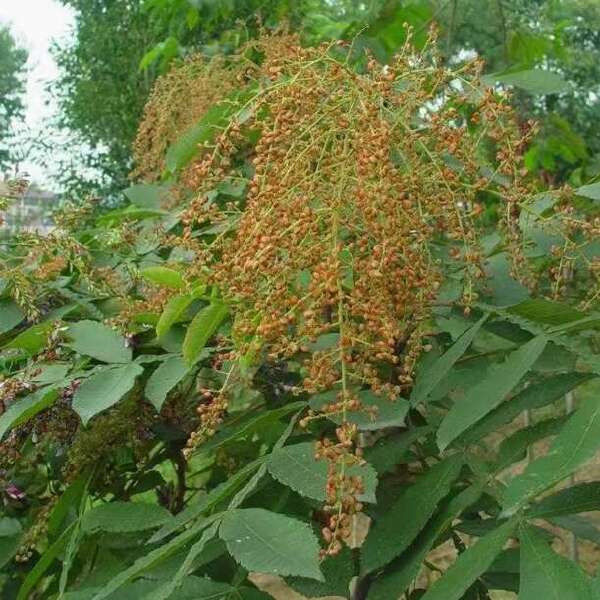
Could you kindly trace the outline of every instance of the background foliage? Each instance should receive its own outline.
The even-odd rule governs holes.
[[[27,58],[27,52],[17,46],[8,29],[0,28],[0,173],[4,172],[8,167],[12,166],[14,158],[11,147],[12,129],[16,119],[22,116],[24,107],[22,96],[24,92],[24,71]]]

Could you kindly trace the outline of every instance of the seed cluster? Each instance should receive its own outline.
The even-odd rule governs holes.
[[[535,286],[555,300],[559,300],[569,297],[578,299],[582,309],[587,310],[597,305],[600,297],[600,257],[597,250],[597,245],[600,238],[600,212],[597,208],[593,210],[579,210],[572,204],[572,190],[566,186],[555,195],[556,202],[545,215],[534,214],[533,226],[538,233],[543,233],[551,242],[549,252],[542,255],[542,269],[538,269]],[[535,249],[534,255],[540,255],[539,249]]]
[[[328,472],[326,488],[326,503],[323,510],[328,514],[328,523],[322,530],[323,537],[327,544],[326,548],[321,551],[321,557],[338,554],[342,548],[342,542],[350,540],[352,520],[353,516],[362,511],[363,506],[359,499],[360,495],[364,492],[364,484],[360,476],[348,474],[348,469],[353,466],[364,464],[361,450],[354,447],[357,430],[356,426],[345,423],[336,429],[336,443],[326,438],[316,443],[315,454],[315,460],[326,460],[328,464]]]
[[[501,199],[502,225],[519,261],[523,244],[517,228],[519,208],[529,191],[522,181],[521,155],[531,132],[519,127],[503,95],[483,87],[477,80],[482,66],[477,60],[453,70],[443,67],[432,36],[424,52],[414,53],[409,44],[384,68],[367,54],[359,65],[350,64],[351,49],[343,43],[304,49],[293,35],[268,36],[251,46],[257,61],[248,60],[248,46],[240,53],[247,70],[231,69],[223,79],[225,88],[243,82],[250,95],[242,94],[239,109],[180,175],[180,198],[185,199],[182,236],[171,235],[166,242],[196,253],[188,274],[190,280],[201,272],[204,281],[215,286],[234,308],[232,336],[240,356],[262,351],[271,362],[292,357],[303,365],[303,391],[311,394],[336,389],[338,399],[322,413],[341,418],[335,442],[324,438],[317,446],[316,457],[328,461],[327,508],[331,519],[323,531],[330,553],[338,553],[353,514],[361,510],[362,481],[346,472],[349,465],[360,463],[356,427],[349,424],[348,413],[363,409],[356,392],[366,388],[391,401],[410,390],[415,363],[423,348],[427,320],[444,278],[444,260],[453,260],[464,281],[462,301],[466,311],[476,298],[484,272],[477,222],[488,194]],[[223,74],[223,63],[190,62],[158,84],[137,142],[142,165],[136,174],[155,178],[162,169],[165,144],[181,132],[181,123],[207,108],[192,99],[192,106],[168,133],[164,124],[173,120],[172,104],[181,115],[182,85],[194,95]],[[202,426],[189,440],[189,450],[212,433],[227,411],[226,393],[207,396],[198,407]],[[220,86],[210,98],[223,97],[227,90]],[[302,425],[319,416],[311,413]],[[243,193],[227,192],[237,185]]]
[[[521,185],[505,190],[494,180],[513,176],[524,141],[503,100],[477,84],[479,64],[474,63],[454,72],[438,66],[434,48],[423,54],[413,54],[408,47],[383,70],[372,58],[362,73],[333,57],[331,46],[303,49],[293,37],[276,37],[276,53],[269,48],[270,39],[263,41],[265,58],[255,76],[261,86],[252,103],[243,105],[244,125],[234,118],[188,169],[184,181],[195,193],[184,214],[184,243],[194,240],[202,268],[210,267],[210,279],[237,308],[233,337],[242,341],[242,351],[258,338],[272,360],[301,355],[305,369],[304,389],[308,392],[366,386],[393,399],[411,385],[414,362],[420,353],[423,325],[442,280],[440,261],[432,248],[438,240],[450,242],[452,255],[465,272],[464,302],[468,306],[476,297],[476,282],[483,277],[482,258],[474,222],[480,212],[479,193],[486,188],[500,188],[511,215],[525,190]],[[247,152],[243,135],[246,130],[261,132],[251,156],[253,172],[244,201],[219,203],[213,193],[218,182],[239,180],[240,156]],[[222,233],[199,243],[197,233],[208,224],[221,226]],[[489,157],[489,176],[481,175],[481,161]]]
[[[226,414],[228,406],[228,399],[225,391],[213,392],[212,390],[205,389],[200,390],[201,400],[197,407],[197,413],[200,420],[199,428],[191,433],[184,451],[184,456],[188,458],[196,447],[206,440],[214,435]]]
[[[131,178],[152,181],[159,179],[165,168],[165,156],[169,146],[183,134],[203,116],[209,108],[219,101],[236,87],[240,73],[239,56],[228,58],[221,56],[209,58],[197,54],[178,65],[158,80],[146,106],[134,145],[134,155],[136,166]]]

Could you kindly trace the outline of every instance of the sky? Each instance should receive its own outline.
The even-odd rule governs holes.
[[[42,134],[44,120],[51,116],[56,110],[55,106],[46,104],[48,98],[44,88],[47,82],[51,81],[57,76],[57,68],[50,53],[50,47],[53,40],[68,40],[74,20],[71,11],[55,0],[0,0],[0,25],[8,25],[19,45],[26,48],[29,53],[27,78],[26,107],[26,124],[31,131]],[[21,171],[26,171],[34,182],[46,183],[50,175],[41,167],[32,163],[22,165]]]

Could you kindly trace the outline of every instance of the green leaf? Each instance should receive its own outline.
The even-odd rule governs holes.
[[[556,435],[560,431],[566,420],[565,416],[552,419],[548,419],[535,424],[536,425],[519,430],[502,441],[500,445],[498,455],[493,468],[498,471],[506,468],[512,464],[525,458],[527,449],[533,444],[549,436]]]
[[[480,421],[465,432],[459,439],[462,444],[477,443],[490,433],[498,430],[515,419],[524,411],[543,407],[563,398],[569,392],[594,377],[592,373],[570,373],[554,375],[546,378],[539,382],[530,385],[514,397],[500,405]]]
[[[27,396],[12,403],[0,417],[0,440],[3,438],[7,431],[24,423],[53,404],[56,400],[58,396],[58,390],[54,388],[42,388]]]
[[[248,495],[250,495],[266,472],[266,457],[261,457],[244,467],[209,492],[195,503],[191,504],[174,518],[172,522],[162,527],[148,542],[153,543],[161,540],[188,523],[199,517],[230,497],[235,494],[229,504],[229,509],[237,508],[241,505]],[[297,420],[303,410],[299,410],[290,420],[286,428],[272,449],[276,451],[284,445],[294,428]],[[270,412],[280,415],[286,414],[290,407],[283,407],[285,412],[281,409]],[[299,404],[303,407],[305,403],[297,403],[291,406],[293,410],[297,409]],[[246,481],[250,476],[250,480]]]
[[[397,597],[406,590],[417,576],[424,560],[442,535],[462,513],[479,499],[485,486],[485,483],[475,483],[452,498],[430,522],[410,547],[386,568],[383,576],[374,581],[369,590],[369,600],[386,600]]]
[[[600,511],[600,481],[577,484],[546,497],[536,504],[531,507],[527,512],[527,516],[531,518],[545,518],[584,512]]]
[[[410,448],[416,441],[432,432],[433,428],[430,426],[422,426],[395,434],[391,436],[385,436],[378,440],[370,447],[365,449],[365,458],[380,475],[394,471],[397,465],[406,460],[410,452]]]
[[[214,516],[199,523],[195,524],[168,542],[151,551],[146,553],[139,558],[129,567],[114,577],[100,590],[94,595],[92,600],[103,600],[108,597],[128,582],[159,564],[171,556],[183,546],[193,540],[207,527],[215,520],[219,518],[219,514]]]
[[[165,211],[153,209],[141,208],[131,205],[121,209],[116,209],[105,213],[97,217],[96,222],[97,226],[113,227],[121,223],[129,221],[139,221],[141,220],[167,216],[169,214]]]
[[[148,380],[145,387],[145,395],[159,413],[168,394],[185,376],[190,370],[188,365],[178,356],[172,356],[162,363],[152,374]]]
[[[520,535],[520,552],[521,560],[519,600],[593,600],[588,578],[578,565],[571,561],[554,553],[544,538],[529,527],[522,527]]]
[[[79,499],[79,503],[74,517],[75,522],[61,560],[62,566],[59,581],[59,598],[63,597],[68,584],[69,574],[78,551],[83,537],[82,528],[82,517],[87,507],[88,499],[88,488],[91,478],[87,476],[83,493]]]
[[[340,338],[340,334],[335,332],[323,334],[318,336],[315,341],[308,344],[308,347],[311,352],[322,352],[339,346]]]
[[[412,484],[405,489],[399,498],[386,513],[374,522],[362,548],[362,570],[366,573],[382,567],[406,550],[434,513],[440,501],[447,496],[463,465],[462,456],[455,455],[431,467]]]
[[[47,522],[48,528],[48,533],[51,537],[58,535],[65,525],[68,516],[76,517],[81,501],[87,489],[88,481],[88,477],[81,476],[70,484],[60,496],[51,512]]]
[[[202,445],[203,452],[213,451],[217,448],[241,439],[250,439],[260,435],[263,431],[271,426],[289,413],[300,410],[307,406],[304,401],[293,402],[272,410],[254,411],[249,411],[240,415],[234,416],[227,420],[218,432]]]
[[[600,545],[600,530],[594,525],[592,520],[588,518],[575,515],[554,517],[547,519],[549,523],[573,533],[579,539],[590,541],[596,545]]]
[[[485,77],[486,81],[495,81],[504,84],[518,87],[533,95],[543,95],[559,93],[569,90],[569,84],[559,74],[549,71],[538,69],[531,69],[517,72],[501,74],[492,74]]]
[[[574,190],[576,195],[586,197],[595,200],[600,200],[600,182],[594,183],[582,186]]]
[[[290,587],[304,596],[310,598],[320,598],[324,596],[348,597],[350,583],[355,574],[354,562],[351,549],[345,546],[338,555],[328,557],[321,563],[321,567],[324,577],[324,582],[317,581],[312,579],[297,577],[292,577],[286,578],[286,582]]]
[[[530,369],[539,357],[546,346],[548,340],[546,336],[541,335],[534,338],[510,354],[504,363],[495,367],[484,380],[469,389],[464,397],[455,403],[443,420],[438,430],[437,437],[439,447],[442,451],[463,432],[499,405]]]
[[[0,570],[13,559],[20,545],[22,529],[20,522],[17,519],[5,517],[0,517]]]
[[[420,372],[412,392],[410,400],[411,404],[415,405],[426,400],[429,395],[435,388],[441,380],[445,377],[456,362],[465,352],[471,344],[482,326],[488,317],[487,313],[470,328],[461,335],[458,339],[441,357],[422,372]]]
[[[228,505],[228,510],[232,510],[240,507],[246,499],[249,496],[254,492],[261,480],[267,472],[267,466],[264,462],[239,492],[237,492]],[[273,452],[282,448],[292,433],[303,410],[303,408],[293,415],[288,424],[273,447]]]
[[[598,328],[600,324],[600,313],[591,313],[589,316],[553,327],[548,330],[548,334],[556,334],[571,333],[588,329]]]
[[[82,522],[82,530],[89,535],[100,531],[112,533],[121,533],[142,531],[159,527],[163,525],[173,517],[164,507],[157,504],[117,501],[97,506],[85,513]]]
[[[149,543],[155,543],[160,541],[169,535],[180,529],[190,522],[201,517],[202,514],[210,511],[218,504],[224,501],[238,491],[249,477],[263,465],[266,459],[261,457],[241,469],[200,498],[195,502],[190,504],[180,513],[176,515],[172,521],[166,524],[150,538]]]
[[[595,600],[599,598],[600,598],[600,576],[598,576],[592,581],[591,585],[592,599]]]
[[[593,457],[600,446],[600,400],[591,395],[570,418],[560,433],[553,442],[547,454],[528,464],[524,472],[510,481],[504,493],[503,506],[506,514],[511,514],[532,499],[541,492],[567,477],[582,464]]]
[[[176,593],[169,596],[169,600],[247,600],[252,600],[252,596],[246,596],[247,590],[260,592],[246,588],[237,588],[225,583],[214,581],[205,577],[187,576]],[[160,579],[144,579],[123,585],[118,591],[111,594],[109,600],[155,600],[161,597],[161,593],[171,582]],[[91,588],[87,587],[75,592],[69,592],[64,596],[64,600],[92,600],[95,594],[101,593],[102,589],[100,586]],[[272,600],[270,596],[260,596],[254,597],[261,600]]]
[[[0,570],[13,559],[17,552],[19,548],[20,544],[20,534],[19,536],[5,537],[0,537]]]
[[[469,588],[491,565],[496,557],[502,550],[516,526],[516,521],[510,520],[481,538],[458,557],[441,578],[436,581],[420,600],[460,600]]]
[[[502,306],[513,305],[526,299],[529,295],[529,290],[512,276],[511,263],[506,253],[502,252],[493,255],[488,258],[485,264],[487,278],[486,283],[491,293],[491,297],[490,302],[496,306]]]
[[[170,329],[184,314],[187,309],[193,301],[193,297],[190,295],[181,295],[173,298],[168,301],[160,317],[156,326],[156,332],[159,339],[164,337]]]
[[[585,318],[585,313],[577,310],[568,305],[540,298],[529,299],[507,308],[507,312],[511,313],[537,323],[552,325],[560,325]]]
[[[25,350],[28,354],[32,356],[37,354],[46,346],[50,332],[53,327],[53,321],[47,321],[34,325],[17,335],[6,347]]]
[[[47,384],[51,384],[63,381],[66,377],[72,365],[65,363],[51,363],[41,364],[37,363],[36,368],[37,374],[31,377],[31,381],[41,385]]]
[[[328,475],[328,462],[323,460],[316,460],[314,456],[315,451],[313,442],[309,442],[282,447],[272,453],[267,464],[270,474],[280,482],[302,495],[322,502],[326,500],[326,487]],[[346,467],[346,474],[350,476],[361,476],[365,490],[360,499],[365,502],[376,503],[375,491],[377,483],[377,476],[375,471],[370,465],[354,465]]]
[[[136,184],[124,190],[124,194],[132,203],[141,208],[153,210],[160,210],[162,206],[162,202],[164,197],[169,190],[170,189],[166,186],[147,184]]]
[[[228,314],[228,308],[225,304],[218,302],[214,302],[197,313],[189,325],[183,344],[183,357],[188,364],[192,365],[209,340],[217,330]]]
[[[59,538],[45,550],[36,563],[28,572],[26,577],[19,589],[17,600],[26,600],[30,597],[30,593],[44,575],[48,569],[66,547],[76,523],[73,523],[64,530]]]
[[[24,320],[25,316],[17,304],[12,299],[2,299],[0,302],[0,334],[3,334],[13,329]]]
[[[67,334],[72,342],[65,344],[80,354],[89,356],[103,362],[110,363],[126,363],[132,360],[132,351],[127,345],[125,338],[117,332],[109,327],[96,321],[84,320],[70,325]]]
[[[178,570],[173,578],[151,596],[151,600],[168,600],[176,592],[180,589],[193,566],[194,562],[198,556],[200,556],[209,541],[213,539],[217,533],[220,525],[220,521],[216,521],[205,530],[200,538],[192,547]]]
[[[172,289],[181,289],[185,287],[185,283],[181,274],[177,270],[162,266],[151,266],[140,270],[140,275],[146,280],[160,286]]]
[[[135,363],[131,363],[118,367],[105,367],[98,370],[81,384],[74,396],[72,406],[75,411],[81,418],[85,426],[92,417],[116,404],[119,400],[133,388],[136,379],[143,371],[143,367]]]
[[[0,538],[11,537],[15,536],[21,533],[22,527],[18,519],[7,517],[0,517]]]
[[[187,575],[177,590],[173,592],[173,581],[161,581],[151,582],[143,580],[146,589],[132,589],[139,581],[129,585],[121,590],[121,595],[114,600],[161,600],[167,598],[171,600],[247,600],[251,600],[252,596],[246,596],[247,591],[254,591],[249,588],[238,588],[226,583],[211,580],[207,578]],[[273,600],[270,596],[262,596],[258,590],[254,590],[260,595],[256,598],[263,600]],[[112,595],[109,600],[113,600]]]
[[[319,566],[319,545],[317,539],[311,529],[307,524],[290,517],[259,508],[229,510],[225,513],[220,529],[220,537],[224,540],[231,555],[247,570],[283,576],[300,576],[324,581]]]

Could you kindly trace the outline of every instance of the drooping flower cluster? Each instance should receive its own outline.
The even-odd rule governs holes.
[[[364,73],[333,57],[331,46],[305,50],[292,38],[277,38],[277,53],[267,51],[256,77],[261,86],[251,102],[243,105],[244,124],[234,119],[188,169],[183,181],[195,194],[184,215],[185,239],[196,238],[199,259],[226,298],[236,304],[235,338],[242,341],[260,340],[271,358],[301,356],[305,362],[305,388],[308,392],[366,386],[393,399],[411,384],[414,363],[420,349],[422,327],[443,278],[436,242],[445,240],[465,271],[464,303],[469,304],[476,296],[476,281],[483,276],[482,257],[473,220],[479,212],[479,191],[499,187],[511,216],[527,189],[521,183],[504,188],[494,180],[517,177],[523,140],[502,98],[478,85],[476,62],[455,72],[436,66],[435,50],[415,55],[407,47],[386,69],[369,60]],[[248,152],[243,131],[260,131],[260,137],[252,150],[253,172],[244,201],[220,203],[214,199],[215,184],[239,178],[240,155]],[[200,244],[197,240],[207,223],[214,231],[217,222],[222,232]],[[505,219],[509,230],[513,219]],[[488,171],[481,169],[487,159]]]
[[[169,146],[183,134],[212,106],[234,89],[239,83],[239,79],[243,74],[243,69],[239,68],[240,56],[234,56],[229,58],[221,56],[209,58],[197,55],[180,64],[158,80],[146,106],[134,145],[134,156],[137,166],[131,177],[136,179],[153,180],[159,179],[165,168],[165,156]]]
[[[322,411],[340,421],[335,442],[324,438],[317,447],[318,458],[329,461],[327,508],[332,517],[324,531],[330,553],[338,552],[353,513],[360,510],[361,478],[347,476],[347,466],[361,460],[355,444],[357,429],[348,422],[349,413],[362,408],[356,392],[366,388],[392,401],[410,389],[429,314],[451,260],[464,285],[462,302],[467,309],[475,299],[483,272],[483,253],[478,240],[476,221],[488,192],[500,198],[502,221],[518,269],[523,242],[517,229],[520,204],[529,192],[522,178],[521,155],[530,132],[520,130],[503,96],[485,88],[477,81],[481,65],[476,61],[452,71],[441,65],[433,41],[419,54],[407,46],[384,68],[368,56],[354,65],[352,49],[342,44],[303,49],[294,36],[270,36],[253,46],[260,58],[245,74],[246,90],[227,124],[216,132],[213,143],[204,143],[195,159],[183,171],[178,185],[186,190],[182,237],[168,240],[196,253],[190,276],[200,274],[232,305],[235,316],[232,335],[241,356],[260,348],[269,361],[293,357],[303,365],[303,392],[337,391],[336,402]],[[222,395],[207,397],[200,408],[203,425],[220,421],[227,408]],[[157,106],[170,98],[158,89],[153,103]],[[153,140],[151,153],[165,148]],[[161,170],[155,166],[144,172],[154,174]],[[203,434],[191,438],[191,448]]]
[[[359,448],[355,448],[355,439],[357,435],[357,427],[348,423],[343,423],[336,431],[336,442],[326,439],[317,442],[315,452],[315,459],[328,461],[328,469],[326,489],[326,503],[324,507],[328,520],[321,533],[327,545],[321,552],[321,556],[338,554],[342,548],[342,543],[351,539],[352,531],[352,518],[363,510],[363,505],[359,498],[364,493],[364,483],[361,477],[348,472],[352,466],[363,464],[362,452]]]

